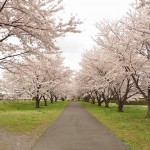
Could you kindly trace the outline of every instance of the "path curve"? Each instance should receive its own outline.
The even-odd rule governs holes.
[[[71,102],[69,105],[61,114],[57,119],[45,132],[35,144],[32,149],[33,150],[130,150],[122,141],[115,136],[104,126],[98,121],[89,113],[77,102]]]

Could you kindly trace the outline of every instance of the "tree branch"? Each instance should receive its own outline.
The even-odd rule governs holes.
[[[0,9],[0,13],[2,11],[8,0],[5,0],[5,1]]]
[[[0,58],[0,61],[4,60],[8,58],[19,56],[30,52],[31,51],[25,51],[27,52],[18,53],[20,54],[9,55],[2,58]]]
[[[14,34],[8,33],[9,34],[4,37],[5,38],[0,39],[0,42],[2,42],[12,35]]]

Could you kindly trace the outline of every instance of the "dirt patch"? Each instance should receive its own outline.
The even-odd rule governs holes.
[[[31,147],[35,140],[34,140],[32,136],[28,134],[24,135],[20,135],[18,134],[12,133],[4,129],[0,129],[0,150],[30,150]]]
[[[12,132],[5,130],[7,129],[1,129],[0,127],[0,150],[30,150],[33,145],[43,133],[48,127],[50,125],[46,124],[48,125],[41,125],[34,130],[30,132],[23,134],[12,133]]]

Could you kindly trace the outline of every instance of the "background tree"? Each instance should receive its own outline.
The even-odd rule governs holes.
[[[62,65],[63,61],[63,60],[58,54],[52,56],[52,55],[48,58],[42,57],[38,57],[38,59],[33,58],[31,59],[25,60],[22,65],[25,67],[23,68],[14,68],[13,67],[12,72],[8,71],[6,72],[4,77],[5,81],[4,83],[8,83],[6,87],[4,88],[8,90],[6,92],[12,95],[16,94],[15,93],[14,91],[18,91],[19,94],[29,94],[36,102],[36,108],[40,108],[40,102],[41,98],[44,98],[46,105],[46,99],[51,98],[55,96],[57,96],[56,89],[67,82],[69,82],[69,79],[71,75],[71,71],[67,68],[66,68]]]
[[[132,11],[131,11],[127,14],[129,15],[125,17],[122,22],[126,25],[126,27],[129,31],[129,32],[133,37],[135,43],[135,47],[134,50],[138,57],[140,57],[139,62],[142,58],[145,65],[141,64],[141,66],[139,66],[140,69],[135,68],[134,70],[134,74],[131,75],[136,86],[136,87],[143,96],[146,101],[147,101],[148,109],[147,116],[149,116],[150,118],[150,97],[148,93],[150,93],[150,51],[150,38],[149,19],[150,19],[149,14],[150,10],[149,9],[150,5],[149,1],[145,1],[139,0],[132,4]]]

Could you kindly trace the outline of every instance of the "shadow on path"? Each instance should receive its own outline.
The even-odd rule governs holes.
[[[70,104],[62,113],[57,119],[45,132],[35,144],[32,149],[33,150],[130,150],[121,140],[116,137],[105,127],[99,122],[89,113],[77,102],[71,102]]]

